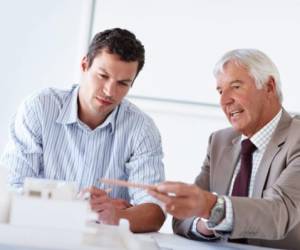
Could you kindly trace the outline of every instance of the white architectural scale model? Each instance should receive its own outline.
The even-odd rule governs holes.
[[[122,219],[119,226],[114,226],[99,224],[95,223],[97,215],[91,211],[87,200],[77,198],[77,188],[75,183],[60,181],[42,179],[28,178],[25,180],[22,192],[14,192],[9,189],[7,183],[7,176],[6,169],[0,166],[0,244],[12,246],[23,246],[32,248],[86,250],[98,250],[107,249],[118,250],[131,249],[156,250],[160,248],[152,237],[148,235],[137,235],[132,233],[129,229],[128,221]]]

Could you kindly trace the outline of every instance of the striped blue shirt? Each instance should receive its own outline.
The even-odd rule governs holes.
[[[78,94],[79,86],[75,85],[70,90],[61,90],[50,88],[44,90],[26,99],[20,107],[10,127],[10,140],[1,158],[1,163],[10,169],[10,184],[16,187],[22,187],[25,177],[33,177],[53,179],[58,180],[75,181],[80,189],[91,186],[95,186],[104,189],[113,188],[109,196],[126,199],[135,205],[147,202],[154,202],[156,201],[143,190],[108,186],[99,182],[99,178],[121,179],[146,184],[154,184],[164,180],[164,169],[162,161],[163,157],[160,134],[152,119],[127,100],[123,100],[106,119],[103,123],[93,130],[78,119]]]

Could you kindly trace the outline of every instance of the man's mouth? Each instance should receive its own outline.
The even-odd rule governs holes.
[[[230,112],[229,113],[230,117],[235,117],[242,113],[244,111],[242,110],[235,110]]]
[[[114,103],[110,100],[99,97],[96,97],[96,99],[100,102],[105,105],[110,105]]]

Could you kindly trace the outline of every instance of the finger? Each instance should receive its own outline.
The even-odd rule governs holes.
[[[100,223],[107,224],[116,225],[118,224],[118,220],[116,216],[112,211],[105,210],[102,212],[98,213],[98,221],[99,219]]]
[[[91,196],[89,191],[88,189],[84,189],[79,192],[78,193],[76,197],[77,199],[84,200],[89,200]]]
[[[119,209],[123,209],[128,208],[133,206],[127,201],[122,199],[111,199],[111,202],[113,206]]]
[[[91,209],[95,212],[99,213],[104,211],[107,210],[112,210],[111,204],[107,203],[104,203],[100,204],[94,204],[92,207],[91,205]]]
[[[90,188],[89,187],[89,191],[91,194],[92,195],[96,196],[107,195],[107,192],[105,190],[97,188],[93,186]]]
[[[78,193],[83,194],[89,192],[90,192],[90,188],[85,188],[79,191],[81,192]]]
[[[170,212],[174,212],[176,207],[175,208],[175,204],[171,203],[173,204],[171,204],[167,206],[166,205],[166,210]]]
[[[148,193],[157,199],[167,204],[171,202],[171,197],[167,194],[162,193],[154,191],[155,190],[148,190]]]
[[[168,182],[160,184],[156,187],[159,192],[163,192],[175,195],[176,196],[188,197],[189,196],[197,191],[198,191],[199,188],[197,186],[183,183],[177,182]]]
[[[182,212],[175,203],[171,203],[167,205],[165,205],[164,210],[167,213],[179,219],[180,218],[184,218],[180,216],[182,215],[181,214]]]
[[[178,194],[178,193],[184,184],[171,182],[163,182],[165,183],[158,184],[156,187],[157,190],[162,193],[169,193]]]
[[[158,193],[164,194],[167,195],[169,194],[166,192],[159,191],[157,188],[158,185],[162,185],[161,184],[157,184],[156,186],[152,188],[148,188],[146,191],[149,193],[151,191]]]
[[[102,204],[105,203],[109,202],[110,199],[109,198],[106,194],[105,196],[102,196],[98,197],[100,196],[94,197],[91,198],[93,199],[90,199],[90,205]]]
[[[183,212],[176,204],[172,203],[173,204],[167,205],[166,204],[165,211],[173,216],[178,219],[182,219],[186,217],[183,216]]]
[[[79,197],[82,197],[88,193],[89,193],[91,197],[92,195],[94,196],[106,194],[106,191],[101,189],[95,188],[97,187],[92,186],[92,187],[85,188],[81,190],[78,194]]]
[[[184,184],[183,182],[173,181],[164,181],[166,182],[159,183],[162,184],[171,185]]]

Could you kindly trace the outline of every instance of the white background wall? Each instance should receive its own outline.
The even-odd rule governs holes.
[[[30,94],[34,91],[47,86],[66,87],[78,81],[78,75],[80,67],[80,54],[83,53],[85,42],[88,38],[87,29],[87,13],[89,0],[45,0],[41,1],[37,0],[10,0],[8,1],[0,0],[0,29],[1,33],[0,50],[1,59],[0,64],[1,79],[0,82],[0,108],[1,112],[0,121],[0,153],[3,149],[8,139],[8,133],[9,121],[11,117],[24,97]]]
[[[298,32],[300,20],[300,0],[184,0],[153,0],[149,1],[131,0],[98,0],[96,6],[95,18],[93,28],[93,33],[105,28],[119,26],[132,30],[145,43],[147,58],[145,70],[138,79],[139,83],[132,90],[132,94],[197,101],[212,103],[218,103],[218,96],[215,92],[214,80],[211,72],[215,63],[225,51],[237,48],[257,48],[268,54],[273,60],[280,70],[283,82],[283,92],[286,97],[284,104],[290,111],[300,111],[300,103],[297,96],[298,86],[298,58],[300,58],[300,37]]]
[[[106,28],[121,27],[132,30],[146,47],[146,64],[130,93],[130,99],[151,115],[161,131],[165,156],[166,175],[168,179],[191,182],[198,173],[205,155],[208,136],[213,131],[228,125],[221,111],[217,108],[218,99],[212,74],[213,65],[225,51],[236,48],[251,47],[260,49],[268,54],[277,65],[281,73],[283,82],[284,104],[289,111],[300,112],[300,104],[298,97],[298,61],[300,57],[298,28],[300,21],[300,0],[250,0],[246,1],[234,0],[153,0],[149,1],[131,0],[96,0],[94,15],[91,15],[92,0],[12,0],[8,1],[0,0],[0,26],[1,34],[0,51],[1,59],[0,64],[1,76],[0,105],[1,109],[0,124],[0,153],[8,139],[8,121],[23,98],[34,91],[47,86],[66,87],[79,80],[79,68],[80,58],[86,47],[90,28],[93,34]],[[164,102],[143,99],[144,96],[152,98],[165,98]],[[162,230],[169,233],[171,225],[167,222]],[[88,26],[91,17],[92,25]],[[169,98],[176,102],[168,102]]]

